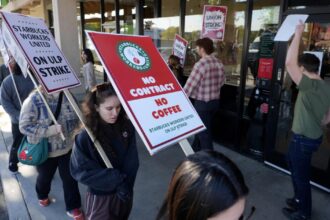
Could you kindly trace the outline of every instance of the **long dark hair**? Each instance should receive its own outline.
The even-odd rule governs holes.
[[[172,177],[166,197],[158,215],[157,220],[163,219],[168,220],[205,220],[216,215],[232,206],[240,199],[245,197],[248,193],[248,189],[246,185],[242,174],[236,165],[229,159],[221,153],[214,151],[202,151],[187,157],[176,169]]]
[[[91,62],[94,64],[94,57],[91,50],[89,49],[84,49],[82,50],[86,56],[86,63]]]
[[[110,149],[112,155],[114,153],[109,142],[111,138],[105,131],[105,126],[110,126],[114,131],[112,135],[117,135],[118,138],[123,136],[119,134],[124,130],[127,129],[129,123],[126,117],[126,115],[123,109],[121,109],[118,117],[116,123],[111,125],[107,125],[102,119],[96,109],[101,104],[109,97],[113,96],[117,96],[116,92],[110,83],[102,83],[95,86],[92,90],[86,97],[82,105],[82,109],[85,120],[85,125],[90,128],[95,137],[101,144],[103,148],[107,148],[106,151]],[[126,139],[122,141],[126,142]]]

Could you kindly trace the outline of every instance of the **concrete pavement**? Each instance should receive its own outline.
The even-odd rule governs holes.
[[[46,220],[71,219],[66,215],[61,181],[57,172],[55,176],[52,185],[50,196],[52,203],[49,207],[40,207],[34,189],[36,177],[36,171],[34,167],[19,164],[19,174],[13,176],[8,170],[8,150],[12,141],[10,130],[10,121],[8,116],[0,108],[0,124],[2,136],[0,134],[0,171],[3,188],[9,219],[14,220],[18,219],[23,220]],[[215,149],[222,152],[236,162],[241,169],[245,177],[247,184],[250,189],[246,210],[248,211],[252,206],[257,207],[252,219],[256,220],[278,220],[285,219],[280,210],[284,205],[284,200],[292,195],[292,189],[290,177],[261,163],[230,150],[220,145],[215,144]],[[183,152],[177,144],[151,157],[148,153],[140,139],[138,137],[138,146],[140,161],[140,167],[136,181],[133,208],[130,219],[133,220],[151,220],[155,218],[166,192],[170,178],[175,167],[184,157]],[[330,195],[313,187],[313,220],[326,220],[330,219]],[[77,88],[74,93],[79,101],[83,96],[83,92]],[[84,202],[86,187],[80,184],[80,191]]]

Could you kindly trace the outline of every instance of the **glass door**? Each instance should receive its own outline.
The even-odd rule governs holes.
[[[275,145],[269,141],[266,157],[266,162],[281,169],[285,170],[287,169],[286,160],[286,155],[292,134],[291,130],[293,115],[293,111],[298,92],[295,84],[291,80],[286,71],[283,73],[281,86],[274,88],[274,104],[271,108],[275,110],[278,113],[269,118],[269,128],[273,127],[276,130],[269,129],[268,132],[274,132]],[[310,51],[319,52],[323,56],[320,74],[322,78],[330,83],[330,15],[312,15],[307,21],[303,35],[303,39],[301,45],[301,52],[306,51]],[[318,151],[313,155],[312,162],[312,181],[324,189],[330,192],[330,131],[324,130],[323,141]],[[281,60],[285,59],[287,44],[279,48],[278,55],[278,59]],[[278,67],[279,69],[284,68],[284,62],[281,62],[283,67]],[[267,137],[272,139],[271,134]]]

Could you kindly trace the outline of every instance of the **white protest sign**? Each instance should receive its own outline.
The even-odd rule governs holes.
[[[201,35],[202,37],[206,37],[217,40],[221,40],[221,42],[224,38],[227,12],[227,8],[226,6],[222,6],[204,5],[203,18],[202,32]]]
[[[175,37],[173,45],[173,49],[172,54],[180,58],[180,63],[183,68],[185,60],[187,47],[189,42],[180,36],[176,34]]]
[[[59,48],[44,21],[41,19],[31,17],[13,13],[1,12],[5,24],[7,25],[8,29],[15,39],[17,45],[21,48],[26,59],[35,72],[46,91],[50,93],[80,85],[80,82],[74,71]]]
[[[5,62],[8,62],[9,58],[9,54],[6,53],[9,52],[10,52],[11,56],[13,56],[16,62],[19,66],[24,76],[27,77],[27,66],[28,64],[21,50],[16,44],[16,43],[6,25],[3,22],[2,27],[2,34],[4,45],[3,44],[5,52],[4,53],[8,56],[3,58],[6,59]]]
[[[288,41],[294,33],[295,31],[296,25],[298,25],[301,20],[303,23],[307,20],[308,16],[309,15],[300,14],[296,14],[294,15],[288,15],[282,24],[276,35],[274,39],[274,41]]]
[[[9,59],[9,58],[6,47],[5,46],[3,38],[2,27],[0,30],[0,51],[3,58],[4,64],[7,66]]]

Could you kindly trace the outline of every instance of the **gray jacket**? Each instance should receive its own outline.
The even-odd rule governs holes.
[[[1,86],[1,102],[4,109],[9,115],[11,119],[11,122],[18,125],[21,107],[12,79],[12,75],[8,75],[4,80]],[[18,75],[14,74],[13,76],[15,81],[20,98],[22,102],[27,98],[30,93],[34,88],[34,84],[33,83],[29,77],[25,78],[22,74]]]

